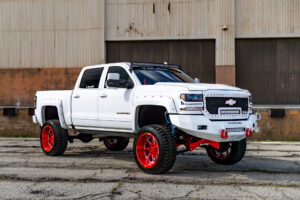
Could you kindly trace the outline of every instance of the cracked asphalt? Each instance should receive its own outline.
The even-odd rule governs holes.
[[[175,165],[170,172],[162,175],[148,175],[141,172],[135,164],[132,153],[132,142],[123,152],[111,152],[106,149],[103,143],[95,139],[91,142],[86,144],[76,140],[73,144],[69,144],[65,154],[59,157],[48,157],[41,150],[38,138],[0,138],[0,199],[300,199],[300,142],[248,142],[247,152],[243,160],[233,166],[224,166],[213,163],[208,157],[204,149],[199,148],[195,151],[178,155]]]

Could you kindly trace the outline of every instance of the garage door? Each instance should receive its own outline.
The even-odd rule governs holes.
[[[236,72],[237,86],[249,89],[253,95],[253,102],[256,104],[300,104],[300,39],[240,39],[236,41]]]
[[[193,78],[197,77],[202,82],[215,83],[215,44],[214,40],[183,40],[177,41],[148,41],[106,42],[107,63],[124,61],[149,62],[155,62],[160,63],[167,62],[171,64],[177,64],[182,66],[183,70]]]

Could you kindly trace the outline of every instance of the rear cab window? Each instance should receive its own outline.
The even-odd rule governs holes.
[[[103,72],[103,67],[99,68],[86,69],[83,74],[81,80],[79,87],[80,88],[82,89],[86,89],[99,88],[100,79]]]

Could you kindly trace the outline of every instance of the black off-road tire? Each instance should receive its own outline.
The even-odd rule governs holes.
[[[124,150],[127,146],[129,142],[129,138],[123,137],[118,137],[111,136],[103,138],[103,141],[107,149],[111,151],[120,151]],[[111,140],[116,140],[116,142],[114,143],[111,142]]]
[[[222,145],[231,145],[231,150],[229,154],[230,155],[226,157],[221,159],[220,157],[216,156],[215,152],[218,151],[213,147],[210,146],[206,148],[207,153],[210,159],[216,163],[218,164],[227,165],[232,165],[238,162],[244,157],[246,150],[247,142],[246,144],[246,139],[242,139],[244,140],[227,143],[220,143],[220,150],[222,147]]]
[[[41,146],[44,153],[49,156],[57,156],[62,155],[65,151],[67,147],[68,141],[68,134],[67,130],[62,128],[59,121],[57,120],[48,120],[44,125],[41,130],[40,139]],[[46,126],[50,126],[52,128],[54,135],[54,143],[52,148],[48,151],[45,150],[42,143],[43,142],[42,135],[43,131]]]
[[[140,169],[144,172],[150,174],[161,174],[169,171],[173,166],[175,162],[176,158],[176,143],[174,138],[166,127],[159,125],[154,124],[156,125],[148,125],[143,127],[138,133],[135,138],[133,146],[134,157],[137,164]],[[157,141],[159,148],[159,155],[157,161],[155,165],[149,168],[148,167],[144,167],[140,162],[137,155],[137,143],[139,139],[144,133],[149,133],[153,135]]]

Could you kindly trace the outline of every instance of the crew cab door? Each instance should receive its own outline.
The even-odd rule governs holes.
[[[99,94],[98,115],[98,119],[102,127],[113,129],[131,130],[132,115],[131,110],[132,106],[133,90],[134,84],[128,72],[125,68],[118,66],[110,66],[107,71],[104,85],[104,89],[101,90]],[[133,85],[130,89],[123,86],[118,86],[108,87],[107,81],[109,74],[118,75],[121,82],[129,82]]]
[[[97,113],[98,107],[98,100],[100,80],[104,68],[101,67],[86,69],[82,75],[80,83],[75,86],[72,96],[72,119],[74,127],[98,127],[99,125],[97,118],[98,117]]]

